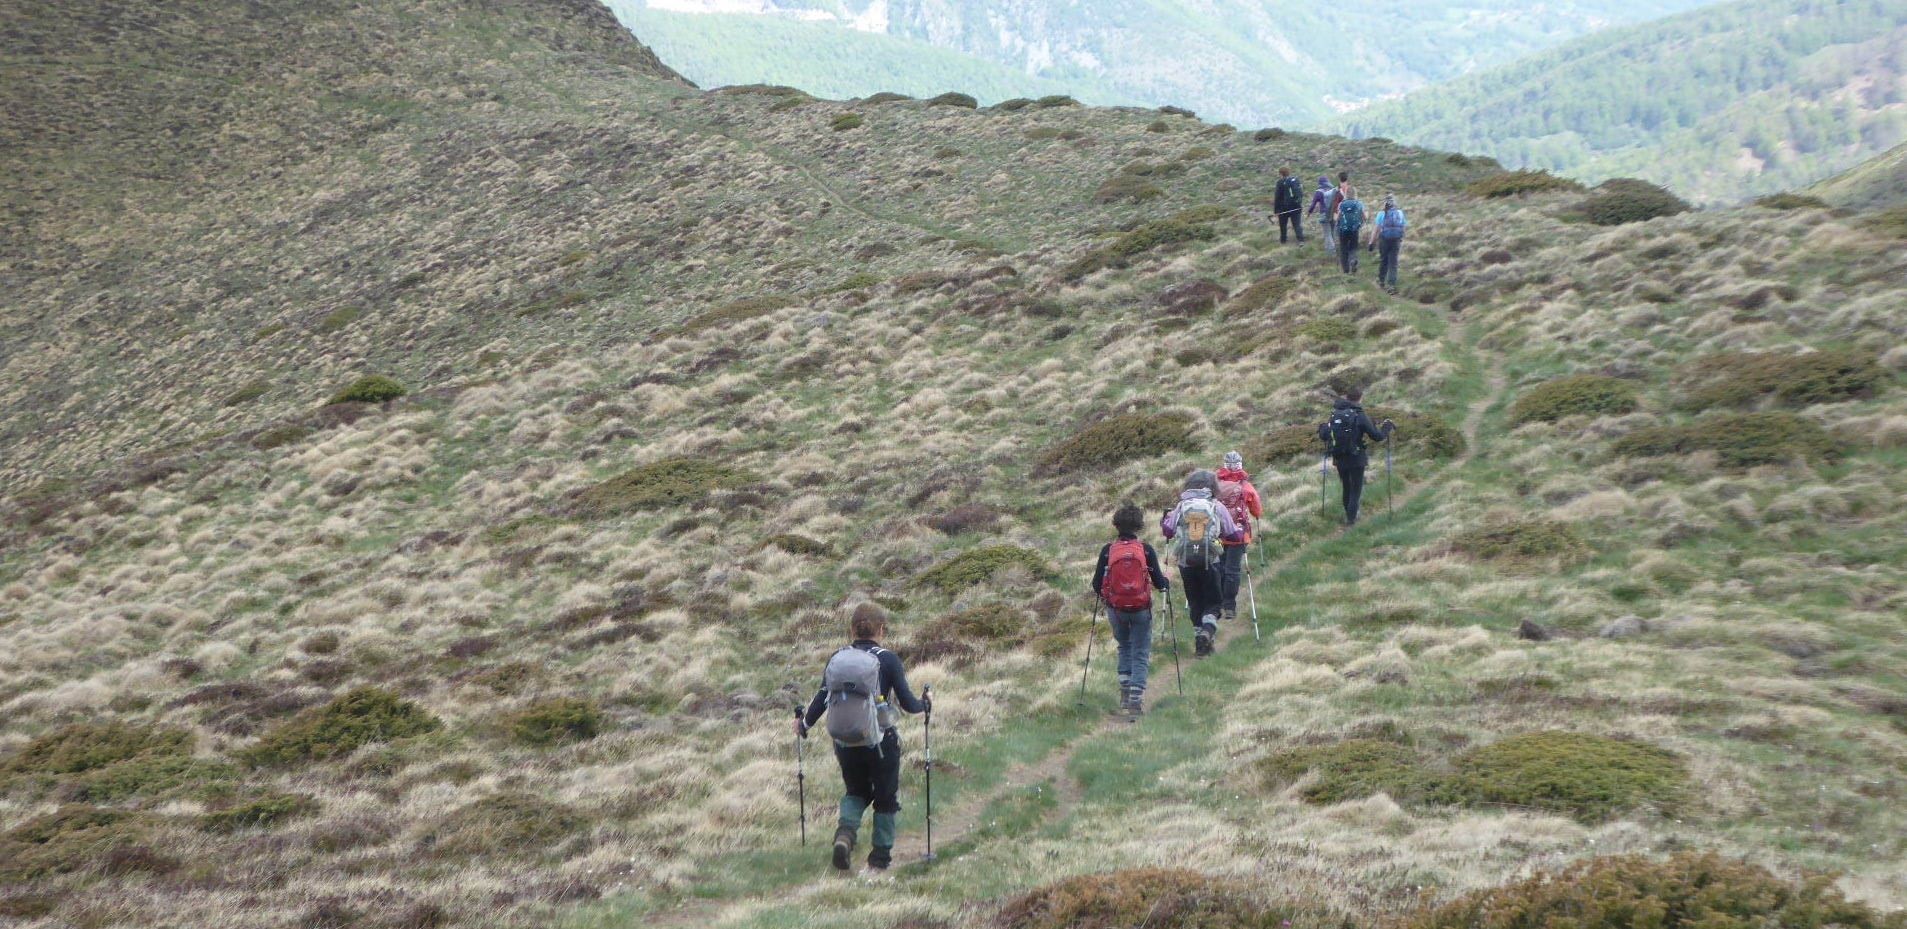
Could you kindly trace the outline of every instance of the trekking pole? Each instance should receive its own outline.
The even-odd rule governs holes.
[[[1394,493],[1392,480],[1393,462],[1393,450],[1394,442],[1387,435],[1385,445],[1386,483],[1386,522],[1394,521],[1394,509],[1392,504]]]
[[[1251,610],[1255,641],[1261,641],[1258,613],[1255,598],[1255,582],[1249,567],[1249,560],[1246,561],[1245,570],[1247,590]]]
[[[805,847],[806,841],[805,769],[805,735],[797,734],[796,741],[798,795],[801,845]],[[803,708],[797,703],[794,709],[796,721],[803,719]]]
[[[1321,513],[1328,517],[1329,506],[1328,501],[1327,480],[1329,457],[1328,453],[1321,456],[1320,473]]]
[[[933,811],[931,790],[933,763],[933,758],[931,750],[932,686],[928,684],[922,688],[928,704],[924,719],[923,748],[925,776],[926,836],[926,861],[934,861],[936,857],[933,851]]]
[[[1081,707],[1085,705],[1085,698],[1087,678],[1090,668],[1093,642],[1096,635],[1096,622],[1099,610],[1099,599],[1096,595],[1091,615],[1091,624],[1089,628],[1088,647],[1081,680],[1079,695],[1076,705]]]
[[[1171,595],[1168,590],[1167,600],[1168,612],[1168,626],[1171,636],[1174,661],[1175,676],[1178,692],[1183,697],[1183,683],[1179,655],[1179,641],[1176,634],[1176,611],[1175,602],[1171,599]]]

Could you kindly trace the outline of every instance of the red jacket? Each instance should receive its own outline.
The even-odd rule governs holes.
[[[1261,499],[1255,487],[1250,481],[1248,473],[1241,469],[1220,468],[1215,475],[1220,482],[1235,482],[1243,485],[1245,508],[1252,519],[1261,518],[1263,513]],[[1250,543],[1251,539],[1250,524],[1239,526],[1244,536],[1237,542],[1226,542],[1227,545]]]

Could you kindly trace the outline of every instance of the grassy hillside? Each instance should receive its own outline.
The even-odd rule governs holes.
[[[703,84],[780,83],[832,97],[866,96],[883,90],[922,93],[958,86],[986,100],[1064,92],[1092,102],[1182,106],[1242,125],[1304,125],[1328,118],[1345,107],[1391,96],[1522,56],[1601,28],[1670,13],[1714,0],[1567,0],[1535,6],[1498,0],[1438,0],[1374,7],[1263,0],[1190,3],[1179,0],[1098,0],[1089,4],[1044,1],[779,0],[767,14],[687,14],[648,9],[645,0],[617,0],[611,5],[633,29]],[[886,32],[849,28],[877,7]],[[819,18],[795,19],[792,11]]]
[[[1839,175],[1817,182],[1808,191],[1836,205],[1858,208],[1886,208],[1907,205],[1907,144],[1902,144]]]
[[[1862,907],[1906,904],[1907,651],[1897,633],[1907,582],[1907,404],[1897,328],[1907,249],[1825,209],[1690,212],[1623,227],[1583,220],[1635,186],[1491,197],[1516,179],[1463,156],[1314,135],[1247,136],[1184,117],[1070,106],[987,111],[918,102],[840,105],[769,90],[696,92],[581,0],[271,0],[154,7],[165,28],[104,30],[105,3],[36,6],[7,47],[8,109],[9,237],[0,243],[0,444],[0,914],[26,926],[1037,926],[1075,924],[1102,903],[1108,924],[1371,926],[1449,901],[1413,926],[1465,925],[1465,893],[1540,894],[1513,881],[1584,862],[1560,887],[1713,888],[1680,913],[1736,904],[1784,924],[1889,925]],[[1266,499],[1266,564],[1254,570],[1264,640],[1231,628],[1219,657],[1185,665],[1182,697],[1161,655],[1148,717],[1108,722],[1113,686],[1099,633],[1086,707],[1074,703],[1091,621],[1078,594],[1118,501],[1163,507],[1187,468],[1244,450]],[[889,883],[838,879],[796,837],[789,706],[810,692],[849,605],[872,596],[896,613],[893,645],[934,689],[936,863],[921,864],[921,768],[909,755],[900,868]],[[1345,168],[1414,211],[1400,297],[1334,273],[1316,244],[1279,249],[1260,211],[1276,166]],[[1391,501],[1376,474],[1368,523],[1344,534],[1321,509],[1309,429],[1320,388],[1360,382],[1404,427]],[[810,828],[824,830],[835,774],[818,739],[808,753]],[[1634,864],[1702,850],[1749,862]]]
[[[1615,176],[1642,176],[1704,201],[1730,202],[1806,184],[1852,166],[1907,139],[1907,96],[1901,76],[1907,69],[1907,4],[1897,0],[1740,0],[1585,38],[1517,63],[1466,77],[1359,112],[1336,125],[1354,135],[1381,136],[1490,154],[1512,165],[1553,170],[1593,181]]]

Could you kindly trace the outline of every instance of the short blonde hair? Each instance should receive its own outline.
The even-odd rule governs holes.
[[[868,600],[857,605],[852,612],[850,619],[851,634],[857,640],[873,640],[885,633],[888,623],[888,613],[880,605]]]

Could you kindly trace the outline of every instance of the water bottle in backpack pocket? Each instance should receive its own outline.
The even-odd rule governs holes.
[[[880,747],[884,731],[881,716],[881,698],[879,648],[866,650],[846,646],[831,656],[824,673],[827,730],[836,745],[842,747]]]

